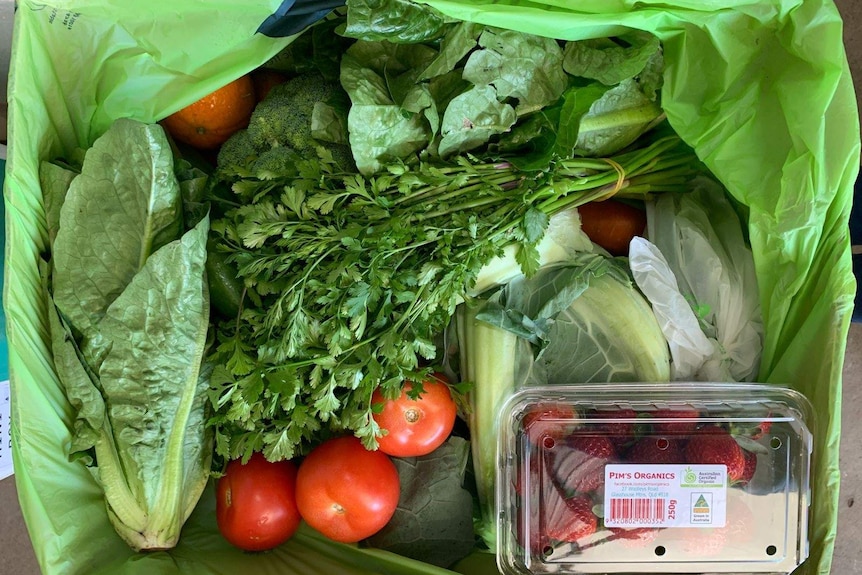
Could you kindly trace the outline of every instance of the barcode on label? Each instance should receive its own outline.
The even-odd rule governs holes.
[[[666,500],[663,498],[614,498],[610,500],[609,519],[615,523],[644,524],[663,523],[665,519]]]

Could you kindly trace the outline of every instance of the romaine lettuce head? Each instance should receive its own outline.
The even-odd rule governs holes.
[[[48,196],[63,199],[53,246],[51,266],[45,277],[55,367],[75,414],[69,456],[87,462],[105,493],[107,514],[117,531],[134,550],[171,548],[177,543],[182,525],[196,504],[208,480],[212,449],[212,434],[206,425],[209,370],[203,360],[209,324],[209,297],[205,271],[208,216],[183,234],[180,189],[176,180],[170,147],[161,127],[120,119],[88,150],[80,176],[42,181]]]

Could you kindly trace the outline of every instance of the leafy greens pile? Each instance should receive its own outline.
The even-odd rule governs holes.
[[[247,457],[260,450],[271,460],[291,458],[329,432],[352,431],[373,449],[380,431],[372,417],[371,394],[380,386],[386,396],[396,396],[405,380],[421,381],[438,352],[437,341],[485,265],[514,245],[517,262],[528,276],[539,268],[538,248],[553,214],[612,194],[640,199],[654,192],[681,190],[699,163],[678,139],[650,129],[663,118],[656,101],[661,77],[661,55],[657,40],[637,33],[616,41],[569,43],[444,19],[416,3],[395,3],[435,22],[423,34],[406,19],[390,28],[369,3],[351,2],[346,23],[328,21],[322,25],[353,39],[340,60],[340,77],[351,103],[346,120],[351,148],[359,173],[346,173],[326,149],[263,173],[248,173],[231,182],[237,204],[213,225],[217,248],[237,269],[246,291],[240,313],[219,324],[212,393],[217,452],[225,458]],[[296,41],[275,61],[297,74],[307,62],[333,63],[333,53],[342,43],[315,36],[311,42]]]
[[[613,40],[560,43],[552,39],[465,22],[452,23],[439,42],[394,43],[376,39],[380,34],[347,23],[346,34],[360,39],[347,49],[341,65],[341,81],[352,102],[348,117],[349,140],[358,169],[365,174],[377,172],[390,162],[418,152],[425,158],[446,158],[485,146],[490,151],[516,157],[519,166],[542,169],[555,157],[610,155],[625,147],[664,117],[656,99],[661,84],[663,63],[657,38],[642,32],[632,32]]]
[[[71,456],[86,459],[105,492],[108,515],[117,532],[136,550],[173,548],[179,538],[181,527],[197,502],[208,480],[213,449],[211,429],[206,426],[209,369],[204,360],[209,324],[209,298],[205,272],[208,215],[186,228],[180,184],[175,175],[173,154],[161,126],[120,119],[86,153],[79,174],[73,166],[46,163],[40,168],[53,253],[44,267],[54,360],[57,373],[75,410]]]

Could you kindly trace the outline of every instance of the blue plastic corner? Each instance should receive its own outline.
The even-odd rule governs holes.
[[[311,25],[323,18],[334,9],[344,5],[345,0],[284,0],[277,10],[260,25],[257,32],[270,37],[284,37],[299,33]]]

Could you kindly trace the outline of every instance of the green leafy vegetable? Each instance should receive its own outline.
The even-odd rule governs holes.
[[[437,128],[437,111],[427,92],[416,89],[415,78],[437,54],[433,49],[420,45],[401,45],[384,42],[368,42],[360,41],[352,45],[342,59],[341,82],[352,102],[347,119],[351,150],[358,169],[363,174],[375,173],[386,163],[408,156],[426,147]]]
[[[565,47],[563,67],[570,75],[597,80],[609,87],[639,75],[655,55],[661,50],[658,38],[649,32],[634,31],[614,38],[605,38],[568,42]]]
[[[516,110],[519,115],[528,114],[556,101],[566,88],[568,81],[562,65],[562,51],[555,40],[508,30],[485,29],[479,38],[479,45],[482,49],[472,52],[464,67],[463,77],[477,86],[494,85],[500,99],[513,98],[518,100]]]
[[[421,381],[429,372],[420,362],[436,358],[435,338],[444,331],[458,304],[466,298],[481,269],[511,245],[522,270],[536,269],[548,216],[619,189],[621,195],[678,189],[691,175],[697,161],[686,151],[675,151],[680,141],[668,139],[610,161],[578,158],[559,162],[546,172],[522,173],[506,163],[483,163],[462,157],[450,164],[392,165],[373,178],[333,171],[327,159],[300,161],[298,177],[289,169],[283,177],[264,181],[245,178],[233,187],[250,201],[213,224],[219,246],[236,266],[248,292],[248,304],[236,320],[221,323],[214,363],[226,366],[215,376],[211,399],[218,411],[214,419],[219,435],[219,454],[237,458],[265,448],[275,460],[300,454],[321,427],[352,431],[369,447],[374,447],[379,430],[371,417],[370,398],[375,389],[397,390],[404,380]]]
[[[469,22],[440,24],[440,40],[389,38],[390,31],[381,19],[379,39],[377,34],[361,34],[342,59],[341,80],[352,101],[348,124],[349,140],[360,172],[369,175],[380,172],[387,164],[400,160],[409,163],[421,159],[445,159],[457,153],[503,153],[524,170],[541,170],[556,158],[607,156],[620,151],[664,118],[657,102],[662,80],[663,62],[657,38],[637,31],[612,39],[568,43],[564,52],[558,40]],[[370,14],[379,10],[394,18],[403,10],[427,10],[424,5],[399,0],[381,3],[362,2],[358,17],[365,25],[376,20]],[[413,31],[413,22],[399,20],[397,26]]]
[[[446,74],[456,69],[459,62],[476,47],[480,35],[483,29],[480,25],[470,22],[459,22],[445,37],[442,42],[439,53],[418,78],[422,81]]]
[[[514,127],[511,133],[502,136],[497,148],[508,156],[511,162],[523,170],[541,170],[556,158],[569,158],[575,154],[580,132],[581,121],[595,103],[607,92],[608,88],[595,83],[584,86],[568,88],[558,103],[530,116],[530,118]]]
[[[457,96],[449,103],[442,120],[441,131],[442,137],[438,150],[441,157],[471,150],[485,143],[493,136],[507,131],[515,124],[517,117],[515,110],[509,105],[499,102],[495,88],[485,85],[476,87]]]
[[[317,101],[314,105],[311,118],[311,137],[318,141],[345,145],[349,144],[347,123],[348,107],[330,103]]]
[[[343,53],[351,41],[343,37],[336,32],[337,28],[343,25],[343,18],[334,15],[319,21],[289,44],[285,48],[264,64],[262,68],[280,71],[290,75],[299,75],[313,72],[322,75],[327,81],[337,81],[340,73],[340,61]]]
[[[72,170],[50,162],[42,162],[40,166],[39,177],[45,205],[46,221],[49,237],[49,246],[53,245],[60,223],[60,211],[72,181],[80,172],[80,169]]]
[[[644,69],[639,75],[637,79],[645,95],[652,101],[658,100],[658,93],[663,86],[664,76],[664,60],[662,51],[658,51],[651,56]]]
[[[576,147],[578,154],[588,156],[601,156],[616,153],[630,144],[664,118],[664,114],[659,106],[644,95],[636,81],[629,78],[603,94],[591,107],[588,113],[582,117],[579,127]]]
[[[170,147],[163,144],[165,138],[160,126],[145,127],[129,121],[120,121],[87,152],[81,174],[72,181],[61,211],[60,225],[53,251],[54,269],[53,296],[60,311],[82,335],[82,352],[88,363],[97,368],[108,345],[98,327],[108,308],[142,268],[150,254],[179,236],[182,224],[180,188],[173,171],[173,159]],[[116,170],[119,162],[125,162],[151,175],[146,178],[133,169]]]
[[[120,119],[88,151],[80,174],[73,179],[60,212],[60,225],[54,245],[48,296],[54,361],[76,415],[71,455],[94,464],[95,476],[104,489],[108,515],[118,533],[136,550],[171,548],[177,543],[182,525],[194,507],[208,479],[212,448],[212,432],[206,427],[209,366],[203,361],[209,325],[209,301],[205,269],[209,220],[206,215],[190,231],[182,233],[180,185],[175,177],[171,149],[161,127]],[[95,461],[86,453],[95,446]]]
[[[474,546],[472,494],[463,488],[470,451],[469,441],[459,437],[451,437],[438,449],[426,456],[409,458],[392,458],[400,478],[401,490],[398,507],[389,523],[367,541],[370,546],[385,549],[411,558],[442,567],[448,567],[470,553]]]
[[[444,34],[453,20],[445,16],[437,10],[426,5],[406,0],[347,0],[347,21],[343,32],[344,36],[370,41],[383,40],[394,43],[416,43],[429,41],[438,38]]]

